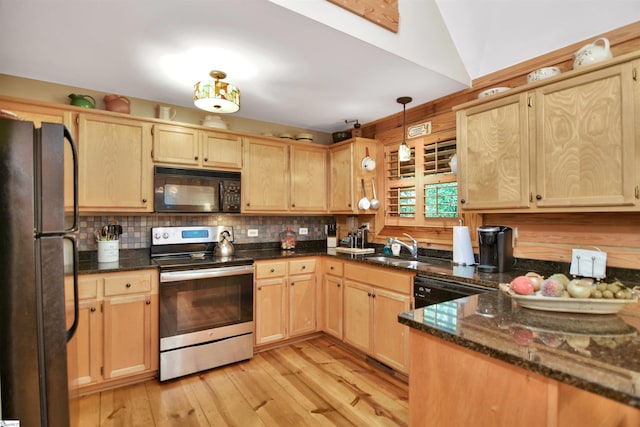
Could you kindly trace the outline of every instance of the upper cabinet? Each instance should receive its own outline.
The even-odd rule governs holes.
[[[337,214],[343,213],[348,214],[355,214],[374,213],[374,211],[358,209],[358,201],[365,196],[370,200],[373,196],[372,192],[373,188],[372,180],[376,178],[376,169],[366,170],[363,166],[363,160],[369,151],[369,156],[379,165],[383,164],[377,157],[378,145],[376,140],[358,137],[336,144],[329,149],[329,187],[328,196],[330,213]]]
[[[306,143],[274,141],[268,138],[252,137],[245,139],[243,162],[242,184],[243,212],[288,213],[294,212],[309,213],[326,213],[326,181],[326,150],[324,146]]]
[[[151,157],[150,124],[143,121],[93,113],[77,113],[79,164],[79,200],[80,208],[86,211],[150,212],[153,210]]]
[[[206,131],[193,128],[174,125],[155,124],[152,129],[153,139],[153,161],[157,163],[168,164],[173,166],[238,170],[242,168],[242,138],[236,135],[222,132]]]
[[[640,132],[638,74],[640,61],[632,62],[619,61],[607,67],[595,67],[590,71],[570,72],[542,83],[534,84],[514,95],[504,95],[497,99],[473,105],[457,112],[457,126],[459,162],[460,204],[463,209],[481,211],[546,211],[551,212],[615,210],[634,210],[640,207],[638,200],[638,177],[635,173]]]

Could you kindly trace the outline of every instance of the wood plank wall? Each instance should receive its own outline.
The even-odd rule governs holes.
[[[499,224],[518,228],[518,237],[514,249],[514,256],[521,258],[570,262],[572,248],[595,246],[608,253],[607,266],[625,268],[640,269],[640,213],[612,213],[571,214],[489,214],[478,216],[469,216],[465,223],[470,226],[473,241],[477,253],[477,240],[474,229],[479,224]],[[407,124],[411,125],[431,120],[434,132],[455,127],[455,116],[451,108],[476,98],[478,93],[490,87],[503,86],[515,87],[526,83],[528,73],[541,67],[558,66],[564,71],[572,68],[573,54],[581,47],[599,37],[608,37],[614,57],[640,49],[640,21],[566,47],[474,80],[471,88],[447,96],[426,104],[407,109]],[[402,133],[402,113],[400,108],[399,113],[362,125],[363,136],[377,139],[383,142],[400,141]],[[451,250],[451,233],[441,230],[436,233],[422,232],[428,242],[420,246]],[[384,218],[378,217],[377,221],[382,222]]]

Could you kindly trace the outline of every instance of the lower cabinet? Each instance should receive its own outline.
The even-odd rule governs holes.
[[[398,313],[409,311],[412,307],[410,294],[413,277],[413,273],[404,273],[357,263],[346,262],[344,266],[344,342],[370,355],[377,360],[403,373],[408,373],[409,361],[409,328],[397,322]]]
[[[323,331],[341,340],[343,339],[343,309],[344,305],[343,290],[343,262],[338,260],[328,259],[325,264],[322,295],[323,319]]]
[[[141,270],[105,274],[83,275],[79,277],[79,321],[76,333],[69,343],[67,354],[71,386],[82,392],[94,391],[155,376],[158,368],[158,276],[156,270]],[[68,288],[72,286],[71,280],[66,281],[66,295],[72,295]],[[68,323],[72,322],[73,314],[68,313]]]
[[[630,427],[640,425],[640,410],[537,374],[416,330],[410,331],[411,351],[411,371],[409,379],[409,425],[424,425],[426,419],[430,425],[483,426],[505,426],[516,425],[524,427],[555,426],[607,426]]]
[[[316,307],[317,303],[316,258],[303,258],[289,261],[259,261],[255,263],[255,339],[256,345],[267,344],[317,331]]]

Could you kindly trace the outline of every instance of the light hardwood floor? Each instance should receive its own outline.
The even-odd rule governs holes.
[[[254,359],[163,383],[155,380],[83,397],[79,400],[81,416],[80,427],[102,426],[239,426],[408,426],[408,389],[407,384],[368,363],[326,338],[320,337],[255,354]]]

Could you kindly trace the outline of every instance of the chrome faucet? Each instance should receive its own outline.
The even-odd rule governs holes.
[[[417,258],[418,254],[418,246],[417,242],[413,237],[406,233],[402,234],[406,236],[411,240],[412,244],[410,245],[394,238],[390,238],[389,241],[390,244],[396,243],[407,249],[411,253],[412,257]]]

